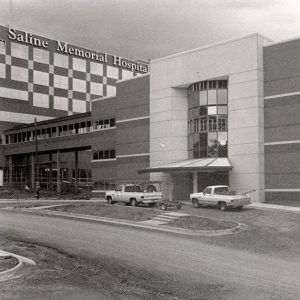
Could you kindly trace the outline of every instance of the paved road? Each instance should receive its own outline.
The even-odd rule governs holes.
[[[220,299],[300,299],[300,260],[288,261],[273,257],[207,244],[199,238],[193,238],[181,237],[173,235],[100,224],[43,216],[28,215],[19,213],[0,212],[0,220],[1,230],[9,229],[17,232],[30,239],[37,240],[68,252],[70,254],[83,256],[93,259],[104,257],[122,261],[135,267],[144,269],[155,274],[164,274],[181,282],[197,285],[215,284],[229,288],[230,294],[219,295]]]

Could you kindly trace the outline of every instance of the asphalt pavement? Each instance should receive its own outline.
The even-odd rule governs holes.
[[[170,234],[145,231],[102,224],[97,224],[81,221],[53,218],[46,216],[27,215],[20,213],[2,212],[0,214],[1,230],[15,231],[26,239],[43,243],[62,250],[72,255],[86,257],[96,260],[100,256],[122,261],[135,267],[155,273],[159,272],[175,278],[183,283],[204,284],[213,283],[229,287],[231,292],[220,299],[299,299],[300,291],[300,260],[293,261],[271,256],[253,253],[243,250],[236,250],[228,247],[212,245],[201,241],[200,237],[195,238],[181,237]]]

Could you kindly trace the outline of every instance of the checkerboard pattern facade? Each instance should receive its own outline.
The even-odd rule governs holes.
[[[134,77],[136,73],[124,69],[120,67],[112,66],[107,64],[56,52],[50,49],[43,49],[6,39],[0,42],[0,98],[10,99],[21,102],[32,108],[40,108],[44,111],[46,109],[52,112],[55,117],[55,112],[59,112],[59,115],[68,115],[90,111],[91,107],[91,100],[96,98],[115,95],[116,91],[116,81],[121,79]]]

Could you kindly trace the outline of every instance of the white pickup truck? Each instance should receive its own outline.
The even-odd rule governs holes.
[[[157,204],[157,202],[161,200],[162,198],[162,193],[158,192],[144,192],[141,186],[139,185],[129,184],[125,184],[127,185],[118,185],[115,190],[116,191],[111,191],[107,192],[105,197],[107,201],[107,203],[112,204],[116,203],[117,202],[122,202],[126,205],[138,206],[140,204],[148,204],[149,206],[153,206]]]
[[[228,207],[233,208],[242,209],[244,205],[247,205],[251,203],[251,199],[247,194],[254,191],[250,191],[246,193],[239,194],[235,192],[230,191],[229,187],[225,185],[218,185],[214,186],[210,186],[206,187],[204,191],[199,193],[194,193],[190,195],[190,199],[192,202],[194,208],[200,207],[200,205],[215,206],[219,207],[224,212]]]

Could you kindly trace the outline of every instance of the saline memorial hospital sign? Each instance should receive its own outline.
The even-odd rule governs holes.
[[[110,55],[106,53],[101,53],[94,51],[82,49],[75,47],[63,42],[56,40],[56,46],[55,48],[57,52],[61,52],[72,55],[84,58],[93,60],[104,63],[109,63],[116,66],[122,67],[129,70],[144,73],[149,73],[149,66],[146,64],[142,64],[135,61],[131,61],[115,55]],[[19,31],[13,28],[8,28],[8,38],[22,43],[27,44],[46,49],[49,47],[49,41],[33,35],[31,33]]]

